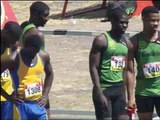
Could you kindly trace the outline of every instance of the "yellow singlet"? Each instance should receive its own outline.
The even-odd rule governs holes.
[[[2,73],[1,74],[1,85],[4,90],[10,95],[12,93],[13,89],[12,85],[12,81],[10,73],[8,69],[7,69]],[[6,50],[5,48],[5,52],[1,55],[1,60],[5,59],[6,57],[10,55],[10,50],[8,47]],[[1,97],[1,101],[6,101],[6,100],[2,95]]]
[[[22,57],[20,53],[19,55],[19,67],[17,71],[18,81],[19,81],[19,85],[17,85],[18,87],[18,93],[23,94],[25,98],[25,100],[34,101],[39,99],[42,95],[42,77],[44,69],[44,67],[42,63],[41,59],[39,55],[37,55],[37,61],[36,65],[35,65],[31,67],[27,67],[29,66],[25,65],[22,59]]]

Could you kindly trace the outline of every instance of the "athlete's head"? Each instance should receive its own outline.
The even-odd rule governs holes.
[[[152,6],[148,6],[146,7],[142,10],[142,14],[140,15],[142,15],[142,19],[144,26],[145,29],[150,29],[152,31],[157,31],[158,30],[159,20],[160,22],[160,17],[159,10],[156,8]]]
[[[122,9],[118,9],[116,10],[113,12],[112,13],[111,17],[110,15],[111,26],[112,24],[111,28],[112,26],[112,30],[114,30],[120,33],[121,34],[123,34],[126,30],[128,28],[129,18],[128,14],[123,10]]]
[[[1,44],[6,44],[7,48],[8,47],[15,44],[20,38],[22,31],[21,27],[20,26],[17,22],[11,21],[10,21],[6,23],[3,28],[1,32],[2,34],[1,38],[2,36],[2,42],[5,42],[3,43]]]
[[[34,2],[30,7],[30,20],[37,26],[35,27],[44,26],[49,19],[49,17],[50,9],[48,5],[43,2]]]
[[[38,34],[31,34],[33,35],[28,35],[25,39],[24,49],[25,48],[26,48],[31,51],[31,53],[35,54],[35,53],[39,52],[40,49],[43,43],[43,41],[42,37]]]

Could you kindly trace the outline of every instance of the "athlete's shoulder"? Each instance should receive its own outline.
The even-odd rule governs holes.
[[[101,47],[106,46],[107,42],[106,44],[106,38],[104,34],[105,33],[100,33],[102,34],[98,35],[94,38],[93,45],[98,46],[103,46]]]
[[[25,22],[22,22],[20,26],[21,26],[22,30],[23,29],[29,24],[28,21],[23,21]]]
[[[26,34],[25,35],[25,36],[36,35],[34,34],[41,35],[42,34],[41,31],[40,31],[36,28],[32,28],[28,29]]]
[[[44,50],[40,50],[38,53],[38,55],[39,55],[41,59],[44,63],[49,60],[50,62],[50,56],[48,52]]]
[[[40,54],[38,55],[45,56],[50,54],[45,50],[41,50],[37,53]]]
[[[138,37],[142,34],[141,33],[142,32],[137,33],[129,38],[131,41],[138,41]]]
[[[105,37],[104,33],[102,33],[96,36],[95,37],[94,39],[99,40],[101,40],[105,38]]]
[[[130,37],[129,40],[132,44],[137,44],[140,40],[141,32],[138,33]]]
[[[138,39],[140,34],[142,33],[140,32],[132,36],[127,40],[127,44],[128,48],[132,50],[136,50],[138,47],[138,43],[139,39]]]
[[[127,46],[127,43],[128,37],[127,37],[124,35],[123,34],[120,40],[120,43],[124,45],[125,46]]]

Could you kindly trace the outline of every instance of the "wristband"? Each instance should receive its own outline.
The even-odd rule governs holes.
[[[45,100],[49,99],[45,96],[40,97],[44,100]]]

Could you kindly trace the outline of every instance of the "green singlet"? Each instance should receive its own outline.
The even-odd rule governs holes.
[[[135,36],[137,36],[138,44],[137,53],[135,57],[136,58],[137,66],[138,64],[137,69],[138,71],[136,79],[137,79],[136,88],[136,95],[149,96],[160,96],[160,40],[156,39],[158,40],[155,42],[146,42],[141,33],[140,33]]]
[[[110,86],[114,85],[116,83],[123,81],[122,72],[123,74],[123,69],[125,66],[125,58],[127,54],[128,49],[127,48],[125,44],[125,41],[117,42],[116,42],[107,32],[103,34],[106,36],[107,44],[107,46],[105,50],[103,52],[101,58],[101,64],[99,73],[100,75],[100,81],[101,89],[103,90]]]
[[[21,41],[24,35],[24,33],[25,35],[27,31],[32,28],[36,28],[36,27],[33,23],[29,23],[31,24],[26,25],[23,29],[21,37]],[[42,49],[44,52],[45,48],[45,46],[44,43],[41,47],[41,51]],[[23,40],[22,43],[24,42]]]

